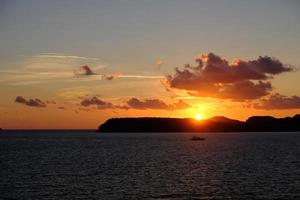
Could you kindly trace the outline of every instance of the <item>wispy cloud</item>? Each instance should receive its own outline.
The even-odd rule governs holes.
[[[120,78],[130,78],[145,79],[162,79],[166,77],[159,75],[119,75]]]
[[[9,85],[14,86],[18,86],[33,85],[39,84],[42,82],[40,81],[23,81],[19,82],[13,82],[7,84]]]
[[[47,58],[64,59],[71,59],[88,60],[94,60],[96,61],[101,60],[99,58],[87,57],[72,55],[61,54],[55,53],[43,53],[36,55],[30,57],[34,58]]]
[[[46,82],[47,81],[52,81],[75,82],[79,80],[74,78],[83,78],[79,81],[99,81],[103,80],[110,81],[122,78],[127,79],[164,79],[164,76],[160,75],[131,74],[125,74],[121,72],[108,73],[104,73],[99,70],[107,65],[99,63],[100,58],[92,58],[80,56],[70,55],[66,55],[54,53],[48,53],[46,54],[40,54],[32,56],[27,57],[20,65],[17,69],[0,71],[0,82],[1,82],[7,85],[13,85],[17,86],[32,85]]]
[[[102,68],[106,66],[100,58],[87,57],[75,55],[71,55],[55,53],[41,53],[43,54],[38,54],[31,56],[24,56],[24,59],[22,64],[22,68],[29,69],[37,69],[41,70],[45,69],[49,70],[53,70],[55,69],[56,71],[63,70],[69,70],[75,67],[75,66],[92,65],[96,69]]]
[[[62,80],[70,79],[74,78],[72,72],[65,71],[53,72],[31,72],[19,70],[15,70],[17,71],[1,71],[0,74],[0,82],[1,82],[8,85],[27,85],[38,84],[42,82],[53,80],[61,79]]]
[[[161,75],[138,75],[132,74],[134,75],[128,74],[117,73],[109,74],[103,74],[95,72],[91,67],[87,65],[85,65],[78,67],[75,71],[74,69],[74,74],[77,78],[84,77],[94,77],[98,76],[103,80],[114,80],[120,78],[128,78],[145,79],[164,79],[165,77]],[[92,79],[95,80],[95,78]]]

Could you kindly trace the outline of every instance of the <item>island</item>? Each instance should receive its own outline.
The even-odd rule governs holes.
[[[158,118],[152,117],[130,118],[112,118],[108,120],[104,123],[99,126],[98,132],[287,132],[285,131],[293,132],[300,131],[300,113],[292,117],[278,118],[267,116],[253,116],[249,118],[245,121],[241,121],[227,118],[222,116],[217,116],[204,120],[197,121],[197,120],[189,118]]]

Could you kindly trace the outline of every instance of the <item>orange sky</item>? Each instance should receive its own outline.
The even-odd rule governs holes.
[[[300,33],[298,3],[294,2],[236,2],[232,4],[209,1],[166,1],[160,2],[142,1],[138,3],[129,2],[117,4],[110,2],[101,1],[88,5],[83,2],[76,2],[61,4],[57,0],[46,2],[3,2],[0,14],[0,92],[0,128],[21,128],[95,129],[106,120],[113,117],[137,117],[142,116],[165,117],[194,117],[198,112],[205,118],[220,115],[236,119],[244,120],[253,115],[270,115],[278,117],[292,116],[300,112],[300,70],[300,42],[299,37]]]

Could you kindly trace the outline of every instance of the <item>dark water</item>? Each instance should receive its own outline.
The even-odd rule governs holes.
[[[200,134],[207,139],[203,141],[190,141],[190,134],[181,133],[141,134],[99,134],[87,131],[83,132],[11,132],[0,133],[0,199],[300,199],[300,133],[218,133]]]

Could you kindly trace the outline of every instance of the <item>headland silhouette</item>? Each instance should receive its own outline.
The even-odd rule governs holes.
[[[104,123],[99,126],[98,132],[269,132],[300,131],[300,113],[292,117],[278,118],[267,116],[255,116],[249,117],[246,121],[242,121],[231,119],[221,116],[216,116],[205,120],[197,121],[195,119],[187,118],[155,118],[151,117],[133,118],[112,118],[108,120]]]

